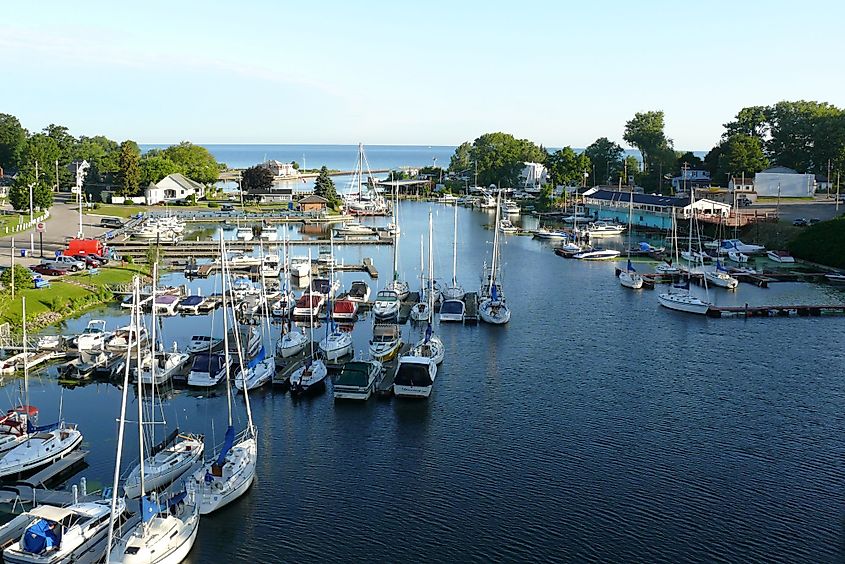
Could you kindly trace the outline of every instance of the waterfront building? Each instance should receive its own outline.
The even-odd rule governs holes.
[[[244,199],[260,203],[277,203],[292,202],[294,193],[293,187],[274,184],[269,189],[259,188],[254,188],[248,189],[244,195]]]
[[[585,214],[594,220],[613,221],[620,223],[627,223],[629,202],[633,197],[631,221],[633,226],[667,230],[671,228],[673,212],[690,204],[688,199],[651,194],[646,194],[627,191],[617,191],[598,188],[593,188],[583,193],[584,208]]]
[[[328,203],[327,199],[317,195],[310,195],[299,200],[300,211],[305,212],[303,213],[323,212],[327,209]]]
[[[796,197],[812,197],[816,190],[816,180],[814,174],[803,174],[789,168],[779,166],[764,170],[756,174],[754,178],[754,191],[758,197],[781,197],[785,198]]]
[[[520,181],[523,186],[523,190],[530,193],[535,193],[539,192],[542,186],[547,183],[548,177],[548,172],[545,166],[540,163],[528,162],[524,162],[524,167],[520,174]]]
[[[271,159],[261,164],[260,166],[269,170],[276,177],[298,177],[299,173],[292,163],[286,163]]]
[[[144,194],[147,205],[153,205],[161,203],[172,203],[184,200],[194,196],[198,199],[205,196],[205,187],[201,184],[187,178],[180,173],[175,173],[167,176],[155,184],[150,184],[145,190]]]
[[[754,190],[754,184],[753,177],[743,175],[737,176],[732,176],[728,184],[728,191],[733,197],[734,193],[738,197],[744,196],[750,200],[755,201],[757,195]]]

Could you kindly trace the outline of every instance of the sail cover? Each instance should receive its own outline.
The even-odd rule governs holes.
[[[23,537],[23,547],[24,551],[32,554],[39,554],[46,550],[60,545],[60,538],[51,530],[51,525],[56,525],[56,523],[48,521],[44,519],[40,519],[33,525],[28,528]]]
[[[153,500],[146,496],[141,498],[142,516],[143,521],[146,522],[150,520],[158,514],[167,509],[166,503],[163,505]]]
[[[425,334],[425,341],[426,343],[430,341],[433,332],[431,323],[428,323]]]
[[[635,270],[630,259],[628,259],[627,264],[627,270],[630,272],[635,272]]]
[[[48,432],[56,429],[60,426],[61,422],[54,423],[40,426],[33,425],[31,421],[27,419],[27,432],[31,434],[39,432]]]
[[[497,285],[494,283],[491,287],[491,296],[493,301],[498,301],[498,296]]]
[[[640,251],[645,252],[651,252],[652,248],[650,244],[646,242],[640,242],[639,245]]]
[[[266,357],[266,352],[263,343],[261,348],[256,356],[247,363],[247,368],[250,369],[256,366],[263,361]]]
[[[169,446],[177,437],[179,433],[179,429],[177,428],[161,442],[152,448],[150,452],[150,456],[154,456]]]
[[[226,432],[223,447],[216,461],[216,466],[221,466],[224,464],[225,458],[229,451],[232,447],[234,442],[235,435],[234,426],[229,426]]]

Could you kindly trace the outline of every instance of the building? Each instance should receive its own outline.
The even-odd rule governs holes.
[[[814,174],[803,174],[786,167],[772,167],[756,174],[754,178],[754,191],[758,197],[781,197],[785,198],[798,197],[812,197],[816,190],[816,182]]]
[[[167,176],[155,184],[150,184],[145,190],[144,196],[148,205],[153,205],[161,203],[171,203],[186,200],[193,196],[199,199],[205,196],[205,186],[192,180],[187,178],[180,173],[175,173]]]
[[[523,185],[523,190],[530,193],[534,193],[539,192],[542,185],[546,184],[548,179],[548,172],[545,166],[540,163],[524,162],[524,167],[520,174],[520,180]]]
[[[260,165],[261,167],[266,168],[271,171],[272,174],[277,177],[295,177],[299,175],[298,169],[294,168],[293,163],[284,163],[277,160],[268,160]]]
[[[672,178],[671,182],[674,193],[683,192],[688,192],[689,188],[706,188],[711,186],[711,177],[709,171],[693,169],[682,170],[680,175]]]
[[[728,184],[728,192],[737,192],[738,194],[744,194],[748,195],[754,193],[754,184],[753,177],[743,175],[738,177],[732,176]]]
[[[248,190],[244,195],[244,199],[254,201],[260,203],[277,203],[292,202],[294,193],[293,188],[288,186],[273,185],[268,189],[257,188]]]
[[[315,195],[310,195],[299,200],[300,211],[305,213],[314,212],[325,212],[328,206],[328,200],[322,197]]]
[[[685,219],[689,219],[692,211],[696,217],[706,219],[709,217],[716,218],[719,216],[726,219],[730,214],[732,206],[729,204],[708,199],[697,199],[694,203],[685,205],[682,210],[682,215]]]
[[[615,221],[626,225],[628,221],[629,201],[633,210],[631,220],[633,226],[669,230],[672,226],[672,218],[676,210],[680,210],[689,205],[689,200],[685,198],[677,198],[658,195],[626,192],[593,188],[583,193],[584,207],[584,214],[596,220]]]

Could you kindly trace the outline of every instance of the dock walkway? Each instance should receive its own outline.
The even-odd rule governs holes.
[[[478,324],[478,294],[475,292],[469,292],[464,295],[465,309],[465,313],[464,320],[466,324]]]

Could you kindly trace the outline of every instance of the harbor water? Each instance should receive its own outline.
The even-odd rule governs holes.
[[[615,263],[568,260],[555,256],[551,244],[525,237],[503,236],[504,288],[513,315],[507,327],[444,325],[437,327],[447,354],[428,401],[371,400],[362,404],[335,404],[330,393],[297,401],[268,387],[250,395],[259,435],[257,481],[242,499],[203,519],[189,562],[505,561],[704,562],[838,562],[845,549],[843,466],[845,443],[844,318],[713,319],[660,309],[656,291],[624,290],[614,276]],[[82,473],[92,485],[111,485],[121,390],[109,382],[63,389],[51,367],[31,377],[31,403],[40,408],[42,424],[62,415],[84,432],[89,466]],[[427,211],[434,211],[436,278],[444,283],[451,275],[453,208],[436,204],[403,201],[399,273],[418,289],[420,236],[427,231]],[[166,392],[159,417],[187,432],[205,433],[208,453],[223,440],[228,416],[223,388],[211,394],[179,389]],[[709,296],[716,304],[843,303],[845,295],[834,287],[774,282],[768,289],[742,284],[735,293],[711,288]],[[483,262],[490,259],[492,214],[459,208],[458,279],[470,292],[478,289]],[[191,335],[223,330],[219,311],[213,316],[165,318],[161,324],[164,343],[185,346]],[[357,263],[370,256],[381,274],[372,291],[384,286],[392,269],[391,246],[336,247],[338,261]],[[128,322],[128,314],[113,303],[50,331],[78,333],[90,319],[103,318],[111,330]],[[212,293],[219,290],[219,279],[186,281],[180,273],[168,273],[162,281]],[[364,317],[354,328],[355,353],[366,350],[373,319]],[[10,406],[15,401],[20,381],[7,379],[2,389]],[[127,458],[137,458],[137,432],[126,433]],[[366,273],[340,273],[345,288]],[[419,339],[420,329],[404,328],[405,341]],[[243,427],[246,415],[239,401],[235,427]],[[609,247],[625,248],[624,238],[606,240]],[[536,219],[514,220],[536,228]]]

